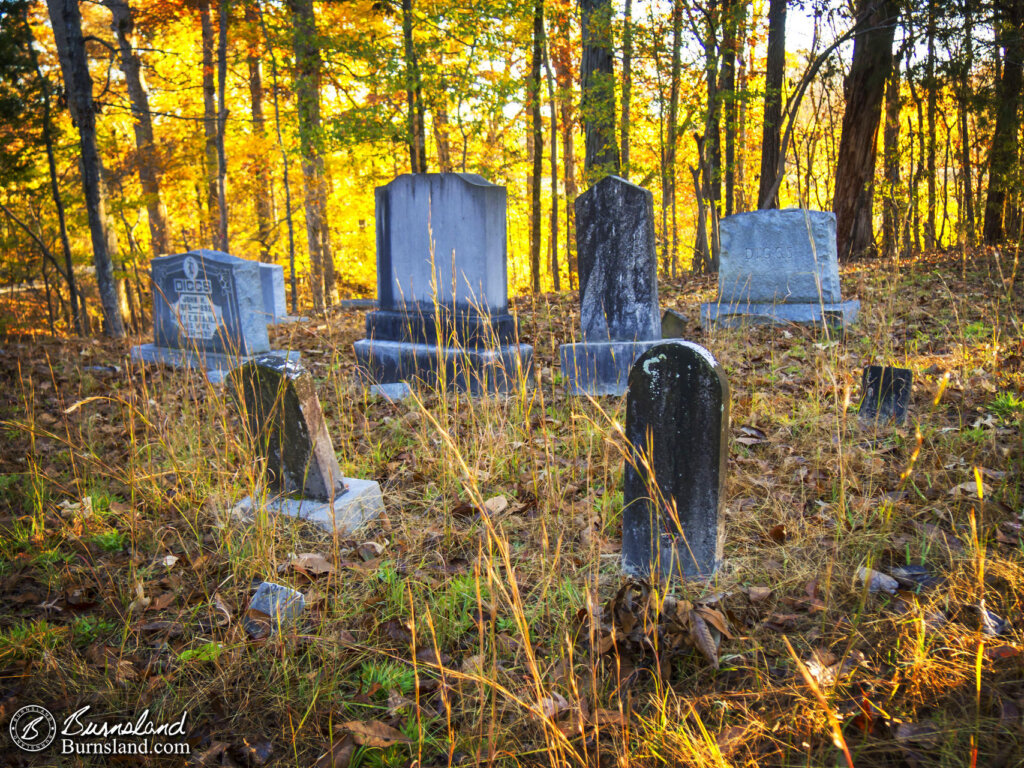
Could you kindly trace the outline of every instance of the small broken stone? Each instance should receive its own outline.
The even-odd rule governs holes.
[[[899,582],[892,577],[884,573],[861,566],[858,570],[857,575],[858,580],[867,583],[870,592],[884,591],[894,595],[899,587]]]
[[[264,581],[259,586],[249,605],[244,623],[246,631],[253,637],[262,637],[272,632],[281,630],[282,626],[296,617],[305,609],[305,599],[302,593],[283,585]]]

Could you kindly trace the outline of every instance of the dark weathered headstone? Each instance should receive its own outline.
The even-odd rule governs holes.
[[[376,384],[390,384],[413,378],[473,392],[506,390],[514,386],[520,375],[527,375],[532,361],[532,347],[517,344],[516,320],[507,310],[506,188],[492,184],[474,173],[405,174],[376,190],[378,309],[366,315],[366,338],[355,343],[356,357],[367,377]]]
[[[652,192],[616,176],[607,176],[575,200],[581,312],[581,343],[563,345],[560,349],[561,370],[572,393],[594,395],[621,394],[625,391],[629,370],[634,360],[662,336],[658,302],[656,248]]]
[[[644,579],[658,573],[663,580],[674,577],[706,578],[714,572],[722,558],[724,520],[722,505],[728,447],[729,391],[727,379],[710,352],[694,343],[679,341],[665,341],[648,350],[636,361],[630,373],[626,417],[626,435],[632,455],[625,465],[624,488],[622,567],[627,574]]]
[[[723,218],[720,223],[720,261],[718,273],[718,297],[716,302],[702,304],[702,323],[722,327],[735,327],[743,324],[786,323],[825,325],[844,327],[855,320],[859,307],[858,300],[843,301],[841,296],[836,245],[836,221],[834,213],[799,209],[748,211]]]
[[[154,343],[133,347],[131,358],[145,362],[162,362],[178,367],[203,368],[212,381],[221,381],[227,371],[251,356],[270,352],[261,266],[259,262],[243,260],[219,251],[197,250],[186,253],[160,257],[152,260]],[[298,360],[298,353],[289,353],[293,359]]]
[[[247,632],[254,638],[262,638],[274,632],[280,632],[285,625],[301,614],[305,606],[305,598],[302,593],[283,585],[270,582],[261,582],[251,601],[243,620],[243,624]]]
[[[884,423],[891,422],[902,425],[906,420],[912,387],[912,372],[908,369],[878,366],[869,366],[864,369],[862,377],[862,399],[860,404],[859,417],[862,423]]]
[[[662,315],[661,324],[661,335],[663,339],[678,338],[682,338],[686,335],[687,322],[687,318],[676,310],[670,309],[665,309]]]
[[[272,355],[265,355],[254,359],[232,372],[232,384],[256,450],[265,463],[271,497],[267,508],[308,519],[330,529],[350,532],[382,509],[381,492],[378,483],[343,478],[311,376],[300,364]],[[242,508],[252,507],[252,497],[242,502]]]

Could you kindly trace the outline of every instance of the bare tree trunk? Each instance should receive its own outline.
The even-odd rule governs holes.
[[[306,206],[306,230],[312,270],[313,296],[317,310],[323,310],[326,302],[333,302],[335,289],[335,273],[326,218],[326,185],[324,175],[325,170],[320,141],[321,123],[320,103],[321,59],[312,0],[288,0],[294,21],[295,86]]]
[[[975,241],[974,201],[970,147],[970,138],[968,122],[968,106],[971,95],[969,78],[973,64],[973,31],[972,4],[970,0],[965,0],[963,4],[964,24],[964,39],[965,51],[960,73],[958,100],[961,141],[961,162],[963,182],[963,204],[960,208],[960,215],[962,219],[962,227],[967,245],[973,245]]]
[[[96,144],[96,127],[91,78],[82,34],[81,19],[77,0],[46,0],[59,54],[69,108],[78,128],[81,154],[80,163],[86,209],[90,230],[97,283],[105,321],[104,331],[109,337],[121,338],[125,334],[112,262],[117,250],[116,235],[108,225],[100,159]]]
[[[895,257],[898,251],[899,235],[899,196],[900,170],[898,144],[899,135],[900,97],[900,59],[897,55],[893,65],[893,70],[887,86],[885,101],[885,118],[883,136],[883,152],[885,183],[885,192],[883,203],[882,255],[889,259]]]
[[[412,0],[402,0],[402,21],[406,71],[405,80],[408,110],[407,120],[408,130],[407,140],[410,154],[410,168],[412,173],[426,173],[425,131],[423,123],[424,113],[418,60],[415,49],[413,33],[413,7]]]
[[[257,222],[256,238],[259,244],[259,260],[269,263],[274,260],[270,249],[272,233],[272,195],[268,159],[261,149],[256,159],[257,165],[254,184],[254,205]],[[262,143],[266,138],[265,118],[263,111],[263,90],[261,62],[256,43],[256,33],[253,29],[247,59],[251,105],[252,133]],[[250,2],[245,5],[245,20],[249,26],[254,27],[258,24],[258,13],[254,4]]]
[[[580,0],[582,37],[581,86],[581,111],[585,132],[585,151],[584,168],[589,185],[606,175],[619,172],[619,156],[615,133],[615,90],[611,0]]]
[[[543,163],[543,137],[540,100],[540,79],[541,73],[544,13],[543,0],[535,0],[534,7],[531,66],[527,90],[527,107],[531,120],[530,144],[532,167],[529,179],[529,192],[531,208],[530,217],[530,264],[533,294],[537,294],[541,291],[540,268],[541,234],[541,182]]]
[[[758,199],[760,209],[778,208],[778,201],[776,179],[781,155],[782,93],[785,71],[785,32],[787,9],[787,0],[770,0],[768,14],[769,32],[766,71],[761,166]],[[777,191],[770,198],[766,199],[774,186]]]
[[[451,173],[454,169],[451,157],[451,153],[449,133],[449,119],[446,101],[446,87],[442,81],[440,92],[436,97],[436,104],[432,111],[433,117],[433,129],[437,151],[438,170],[443,173]]]
[[[742,61],[743,40],[746,12],[746,0],[726,0],[724,17],[722,55],[722,70],[720,82],[720,91],[725,122],[725,159],[724,168],[725,190],[725,215],[732,215],[735,210],[737,107],[736,77],[737,60]]]
[[[562,143],[563,173],[565,189],[565,227],[566,257],[570,289],[575,291],[578,272],[575,247],[574,204],[577,193],[574,145],[573,80],[573,48],[570,35],[571,13],[568,0],[555,0],[552,5],[555,34],[551,42],[551,58],[557,83]]]
[[[927,41],[926,76],[927,104],[927,122],[928,126],[927,141],[927,214],[925,228],[925,248],[932,251],[937,247],[936,234],[936,94],[937,87],[935,70],[936,0],[928,0],[926,36]]]
[[[205,140],[205,172],[207,195],[206,235],[214,248],[218,248],[218,222],[220,205],[218,199],[218,154],[215,67],[215,53],[214,31],[211,13],[210,0],[199,0],[202,41],[202,70],[204,117],[203,121]]]
[[[631,120],[630,107],[632,84],[632,0],[625,0],[623,27],[622,60],[621,123],[620,133],[621,155],[621,176],[628,180],[630,169],[630,124]]]
[[[678,249],[678,232],[676,224],[676,165],[679,98],[681,70],[682,0],[674,0],[672,18],[673,34],[670,82],[670,99],[667,132],[666,160],[665,165],[664,195],[668,198],[668,206],[671,210],[672,217],[671,226],[671,236],[666,236],[666,243],[670,250],[669,264],[672,277],[677,275]]]
[[[64,278],[68,285],[69,301],[74,332],[81,337],[88,333],[88,320],[84,304],[84,299],[79,292],[74,272],[73,258],[66,225],[66,219],[62,196],[59,189],[54,147],[52,117],[50,98],[50,84],[43,74],[39,64],[37,53],[34,45],[30,44],[29,51],[40,87],[43,103],[43,117],[42,132],[46,151],[51,193],[57,213],[60,237],[65,263]],[[28,6],[25,6],[25,15],[23,19],[30,39],[34,42],[28,17]]]
[[[739,95],[739,99],[736,134],[738,141],[737,151],[735,161],[735,212],[741,212],[746,210],[750,207],[747,199],[746,184],[747,101],[748,72],[752,67],[753,46],[751,45],[740,51],[738,55],[739,64],[737,80],[737,88]],[[740,29],[742,37],[746,43],[746,20],[744,15]],[[745,15],[746,8],[745,2],[743,5]],[[748,67],[748,55],[751,59]]]
[[[989,244],[998,244],[1006,235],[1006,225],[1008,196],[1014,185],[1014,171],[1018,156],[1018,136],[1020,128],[1020,105],[1022,90],[1022,60],[1024,49],[1024,0],[1007,0],[1003,6],[1000,21],[1000,36],[1005,51],[1002,61],[1002,75],[999,82],[996,120],[989,159],[989,178],[984,217],[984,241]]]
[[[228,0],[220,0],[218,18],[217,90],[218,96],[217,125],[217,162],[218,248],[227,253],[230,249],[228,233],[228,214],[226,192],[226,157],[225,142],[226,124],[228,112],[225,101],[226,93],[227,60],[227,34],[230,17]]]
[[[276,135],[282,157],[283,171],[283,183],[285,194],[286,220],[288,235],[289,259],[291,298],[291,314],[298,315],[298,286],[295,257],[294,230],[291,199],[289,165],[288,157],[282,137],[278,92],[277,64],[272,42],[269,36],[259,0],[253,0],[262,31],[265,44],[271,64],[272,86]]]
[[[112,26],[118,46],[122,70],[133,113],[133,126],[138,154],[138,174],[145,201],[151,238],[152,254],[156,256],[168,253],[165,209],[161,200],[159,163],[155,142],[148,96],[140,71],[141,63],[133,47],[131,38],[134,27],[133,13],[126,0],[104,0],[112,15]]]
[[[873,183],[877,148],[877,138],[885,87],[891,72],[893,53],[892,49],[899,6],[892,0],[859,0],[856,17],[860,30],[855,37],[853,58],[845,90],[846,104],[837,165],[834,209],[837,219],[837,242],[839,257],[845,259],[856,258],[872,252],[874,245],[872,223]]]
[[[556,292],[561,290],[559,261],[558,256],[558,228],[558,128],[554,79],[550,59],[546,31],[543,50],[549,108],[550,132],[549,136],[550,150],[550,165],[551,207],[549,225],[549,257],[553,288]]]

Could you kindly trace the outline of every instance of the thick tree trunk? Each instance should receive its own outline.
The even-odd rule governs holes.
[[[761,166],[758,199],[759,209],[778,208],[778,201],[776,179],[780,163],[782,116],[782,94],[785,71],[785,32],[787,9],[787,0],[770,0],[768,14],[769,33],[766,68]],[[768,197],[774,186],[776,193]]]
[[[112,15],[112,26],[119,50],[121,66],[133,113],[133,127],[138,155],[138,175],[146,206],[151,239],[151,249],[154,256],[168,253],[166,215],[160,193],[160,172],[148,96],[141,74],[141,63],[133,47],[131,38],[134,27],[133,13],[126,0],[104,0]]]
[[[272,234],[273,205],[268,158],[261,149],[266,137],[265,119],[263,111],[263,88],[261,62],[256,41],[256,33],[255,28],[258,23],[258,11],[252,2],[245,5],[245,21],[251,28],[251,41],[247,55],[251,109],[252,131],[261,148],[255,160],[256,170],[253,185],[254,206],[257,223],[256,239],[259,244],[259,260],[270,263],[274,260],[270,250]]]
[[[306,206],[306,231],[312,271],[312,287],[315,306],[319,311],[325,307],[325,302],[334,302],[335,273],[326,218],[326,184],[324,176],[325,169],[320,140],[321,123],[320,102],[321,60],[312,0],[288,0],[294,21],[295,86]]]
[[[894,258],[898,252],[900,211],[899,200],[900,168],[898,147],[900,106],[900,61],[898,56],[893,63],[892,74],[887,85],[885,100],[885,116],[883,136],[883,155],[885,182],[885,194],[883,200],[882,255],[888,258]]]
[[[96,143],[96,126],[91,79],[82,32],[78,0],[47,0],[47,5],[57,44],[64,80],[68,105],[79,132],[81,158],[80,164],[85,203],[92,244],[97,283],[105,322],[104,331],[109,337],[122,338],[125,332],[118,299],[117,283],[114,276],[113,259],[117,252],[116,235],[108,225],[100,159]]]
[[[580,0],[582,40],[581,83],[581,111],[585,135],[585,152],[584,167],[588,184],[593,184],[604,176],[620,172],[619,156],[615,133],[615,90],[611,0]]]
[[[746,0],[727,0],[724,18],[722,52],[722,67],[719,89],[725,124],[725,156],[724,169],[725,191],[725,215],[732,215],[735,211],[736,157],[737,111],[736,77],[737,61],[742,61],[742,48],[746,11]]]
[[[987,244],[998,244],[1006,235],[1006,225],[1008,196],[1014,185],[1014,171],[1018,156],[1018,136],[1020,128],[1020,105],[1022,90],[1022,58],[1024,54],[1024,0],[1006,0],[1002,7],[1000,37],[1004,47],[1001,77],[999,81],[996,120],[989,160],[989,179],[986,199],[983,236]]]
[[[620,130],[621,160],[621,170],[620,175],[628,180],[630,171],[630,133],[631,111],[632,71],[632,0],[625,0],[623,27],[622,60],[621,122]]]
[[[215,66],[215,38],[210,4],[210,0],[199,0],[202,43],[202,73],[204,116],[203,121],[205,140],[205,166],[207,214],[205,223],[207,230],[205,236],[214,247],[218,247],[219,210],[220,206],[218,199],[218,155]]]
[[[531,66],[528,84],[527,97],[528,110],[531,120],[531,150],[532,167],[529,179],[531,205],[530,226],[530,258],[532,290],[536,294],[541,292],[540,266],[541,238],[541,182],[543,163],[543,137],[540,98],[540,84],[542,57],[544,5],[542,0],[535,0],[534,7]]]
[[[410,156],[410,168],[412,173],[426,173],[426,158],[425,128],[423,124],[425,111],[422,102],[421,81],[413,34],[413,0],[402,0],[402,17],[405,60],[405,81],[408,111],[407,118],[407,140]]]
[[[843,259],[857,258],[872,252],[874,245],[872,225],[873,182],[877,150],[877,138],[885,87],[891,73],[893,53],[892,49],[899,6],[892,0],[858,0],[856,19],[861,31],[856,34],[851,69],[845,85],[845,110],[836,170],[836,187],[833,206],[837,219],[837,242],[839,257]]]
[[[443,173],[451,173],[454,169],[451,157],[451,144],[449,134],[449,119],[446,101],[446,88],[442,82],[441,91],[437,96],[436,103],[432,111],[432,118],[434,136],[437,149],[437,158],[438,170]]]

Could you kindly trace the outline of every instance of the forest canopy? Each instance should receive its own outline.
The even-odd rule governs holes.
[[[667,275],[716,270],[719,219],[732,213],[771,207],[802,207],[837,212],[840,258],[897,257],[931,250],[1018,241],[1021,234],[1020,147],[1024,0],[907,3],[887,0],[740,1],[481,0],[452,4],[423,0],[273,1],[139,0],[0,0],[0,235],[2,292],[11,295],[4,331],[115,334],[146,327],[149,259],[161,254],[206,247],[285,265],[292,307],[317,312],[345,297],[372,296],[375,290],[374,188],[406,172],[472,172],[508,188],[509,281],[514,294],[576,288],[573,199],[600,177],[614,172],[653,191],[660,269]]]

